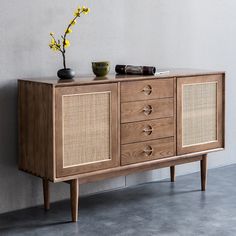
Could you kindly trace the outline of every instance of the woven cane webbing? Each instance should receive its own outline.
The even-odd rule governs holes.
[[[217,83],[201,83],[199,84],[191,84],[183,85],[183,89],[182,120],[183,129],[182,144],[184,146],[195,145],[208,142],[215,141],[217,140]]]
[[[93,162],[110,159],[110,92],[104,92],[102,93],[81,94],[77,95],[63,96],[63,145],[64,153],[63,157],[64,167],[75,166],[81,164]]]

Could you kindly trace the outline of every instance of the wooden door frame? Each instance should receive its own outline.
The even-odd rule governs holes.
[[[225,74],[217,74],[215,75],[207,75],[187,77],[181,77],[177,78],[177,155],[181,155],[183,154],[197,152],[211,149],[220,148],[224,148],[224,105],[224,100],[225,90],[224,92],[225,86],[224,87],[225,79]],[[217,139],[215,142],[211,142],[202,144],[192,145],[184,147],[182,145],[182,109],[183,85],[190,84],[194,84],[207,83],[210,82],[217,82]]]
[[[55,156],[56,176],[57,178],[89,172],[94,171],[115,167],[120,165],[120,158],[118,154],[119,149],[118,140],[118,104],[118,87],[117,83],[112,83],[110,84],[89,85],[77,86],[63,87],[55,88]],[[62,95],[80,94],[93,93],[99,92],[111,92],[111,97],[110,110],[111,118],[110,116],[111,133],[110,137],[111,137],[110,143],[111,147],[111,159],[92,163],[87,164],[83,164],[71,167],[63,168],[63,142],[62,111]]]

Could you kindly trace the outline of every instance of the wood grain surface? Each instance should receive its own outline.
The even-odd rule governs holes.
[[[174,141],[173,137],[169,137],[171,138],[167,138],[149,141],[130,144],[126,144],[121,146],[121,164],[124,165],[141,162],[153,160],[167,157],[174,156],[175,155],[174,148]]]
[[[143,101],[131,102],[125,103],[121,103],[121,123],[132,122],[138,121],[155,119],[168,117],[172,117],[174,113],[174,99],[172,98],[166,98],[164,99],[159,99]]]
[[[138,122],[130,123],[126,123],[121,125],[121,144],[125,144],[130,143],[144,141],[174,136],[174,121],[173,117],[169,118],[166,118],[153,120]]]
[[[169,79],[151,80],[137,81],[133,82],[129,82],[121,83],[121,102],[126,102],[142,100],[146,100],[160,98],[166,98],[173,97],[173,78],[167,78]]]
[[[53,87],[50,85],[32,82],[18,81],[18,105],[19,127],[19,169],[26,171],[40,177],[52,180],[54,179],[54,167],[53,163],[54,159],[54,134],[53,111],[54,111],[53,104]]]

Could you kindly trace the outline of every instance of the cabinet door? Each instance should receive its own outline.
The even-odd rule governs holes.
[[[178,78],[177,83],[177,151],[178,155],[187,153],[196,152],[212,149],[219,148],[224,146],[224,74],[219,74],[217,75],[211,75],[191,77],[186,77]]]
[[[118,129],[117,84],[106,84],[104,85],[98,85],[76,86],[56,88],[55,95],[55,134],[56,171],[57,177],[67,176],[87,172],[118,166],[120,162],[118,155]]]

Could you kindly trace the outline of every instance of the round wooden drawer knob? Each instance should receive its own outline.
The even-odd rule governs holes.
[[[153,152],[154,151],[152,147],[148,145],[149,146],[145,147],[146,148],[142,151],[144,152],[146,156],[151,156]]]
[[[150,115],[153,111],[153,107],[150,105],[148,105],[143,108],[143,112],[146,116]]]
[[[144,87],[142,91],[145,95],[150,95],[152,92],[152,86],[150,85],[148,85]]]
[[[151,135],[153,131],[153,130],[152,126],[148,125],[143,129],[143,132],[147,135]]]

